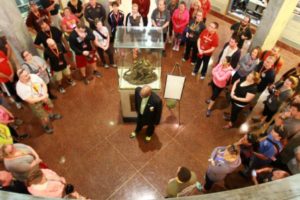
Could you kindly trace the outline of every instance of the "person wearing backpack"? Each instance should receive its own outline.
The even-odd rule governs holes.
[[[283,147],[282,143],[280,142],[283,141],[286,137],[286,133],[284,130],[283,126],[274,126],[274,127],[268,135],[263,139],[259,142],[259,144],[258,151],[254,152],[250,159],[249,165],[244,167],[246,168],[240,174],[245,177],[250,177],[251,175],[252,170],[261,168],[271,164],[272,162],[276,160],[276,156],[282,151]]]

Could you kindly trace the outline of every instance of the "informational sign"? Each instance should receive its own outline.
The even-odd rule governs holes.
[[[168,75],[167,75],[165,91],[164,96],[164,98],[169,99],[181,100],[183,90],[185,82],[185,78],[184,76]]]

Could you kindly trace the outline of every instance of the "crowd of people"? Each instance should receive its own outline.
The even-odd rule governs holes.
[[[210,0],[193,0],[189,9],[185,1],[171,0],[156,0],[156,7],[149,16],[150,0],[132,0],[132,11],[126,14],[119,9],[120,1],[111,1],[111,11],[107,14],[103,5],[93,0],[85,4],[79,0],[70,0],[63,10],[55,0],[40,0],[41,8],[33,1],[28,2],[30,10],[25,24],[33,35],[35,47],[41,51],[42,56],[33,55],[27,50],[20,50],[23,62],[19,67],[12,63],[12,49],[5,39],[0,40],[0,80],[2,91],[19,110],[26,104],[38,118],[46,134],[53,134],[53,121],[62,119],[62,115],[55,113],[52,101],[58,97],[53,94],[54,88],[60,93],[66,93],[65,85],[75,86],[76,82],[72,77],[72,71],[78,68],[83,83],[88,85],[94,77],[101,79],[102,75],[97,69],[97,63],[100,59],[104,68],[117,68],[114,56],[113,43],[116,37],[117,27],[148,26],[148,18],[151,17],[151,26],[161,28],[165,45],[169,42],[173,44],[172,51],[178,51],[183,47],[182,63],[189,62],[194,68],[191,72],[191,76],[197,76],[200,69],[200,80],[207,78],[208,68],[211,57],[217,54],[216,49],[220,44],[218,22],[207,22],[208,14],[211,8]],[[212,90],[211,96],[204,101],[208,104],[205,116],[210,117],[213,113],[214,105],[223,90],[225,91],[228,102],[231,106],[231,113],[224,113],[223,119],[229,122],[223,129],[228,129],[239,126],[238,119],[242,110],[252,110],[263,92],[268,91],[267,97],[263,102],[263,110],[261,114],[252,118],[253,123],[263,131],[259,134],[247,133],[240,140],[226,146],[216,147],[210,156],[204,183],[198,182],[196,173],[183,166],[178,168],[176,177],[168,181],[166,198],[189,195],[195,189],[204,192],[209,192],[217,182],[224,180],[227,175],[238,169],[242,177],[256,184],[277,180],[300,172],[300,64],[278,77],[284,66],[279,47],[275,46],[270,50],[263,50],[259,47],[252,48],[243,56],[241,50],[246,40],[250,40],[253,35],[250,26],[251,18],[247,16],[230,27],[231,37],[224,45],[212,69],[210,86]],[[50,169],[30,146],[20,143],[28,137],[27,133],[18,133],[17,129],[24,122],[1,104],[0,109],[0,140],[2,157],[5,168],[0,175],[1,190],[31,194],[35,196],[86,199],[77,192],[72,184],[68,184],[66,180]],[[148,91],[145,96],[137,94],[141,105],[146,105],[152,88],[138,89]],[[141,122],[129,137],[134,138],[144,124]],[[154,125],[149,128],[146,139],[150,141],[154,129]],[[145,107],[138,113],[142,119]],[[158,117],[154,124],[159,124],[160,117]],[[165,48],[161,55],[167,56]]]

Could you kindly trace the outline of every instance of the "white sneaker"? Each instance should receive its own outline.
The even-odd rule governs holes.
[[[176,46],[176,51],[179,51],[179,45]]]
[[[182,62],[186,62],[186,59],[184,58],[182,58]]]
[[[22,109],[23,108],[21,103],[17,102],[15,103],[17,108],[18,109]]]
[[[174,45],[172,49],[174,51],[176,51],[176,45]]]
[[[205,79],[205,76],[201,76],[200,79],[203,80]]]
[[[192,76],[196,76],[196,73],[192,72],[191,74]]]
[[[106,64],[105,63],[104,68],[108,69],[106,68],[109,68],[109,66],[110,65]]]
[[[196,63],[195,62],[191,62],[191,64],[193,67]]]

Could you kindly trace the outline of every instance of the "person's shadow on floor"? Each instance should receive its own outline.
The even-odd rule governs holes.
[[[160,150],[162,146],[162,144],[159,139],[159,138],[156,133],[153,134],[150,141],[148,143],[145,139],[146,135],[146,128],[143,128],[141,132],[138,134],[137,135],[137,140],[139,144],[139,148],[143,151],[141,152],[155,151]]]

